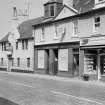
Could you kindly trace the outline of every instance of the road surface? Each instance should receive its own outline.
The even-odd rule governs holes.
[[[88,82],[79,80],[75,80],[67,78],[63,79],[59,77],[53,76],[48,76],[32,74],[27,74],[21,73],[23,74],[18,73],[14,73],[0,72],[0,105],[105,105],[105,85],[104,83],[92,82]]]

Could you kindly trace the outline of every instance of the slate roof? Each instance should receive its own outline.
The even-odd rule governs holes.
[[[42,23],[42,22],[44,19],[44,17],[40,17],[26,21],[22,22],[17,28],[20,34],[20,39],[22,39],[33,38],[32,33],[33,35],[32,29],[33,31],[33,26],[32,28],[33,23],[36,24]],[[1,42],[7,42],[8,40],[8,39],[10,32],[8,32],[6,36],[3,37],[0,41]]]
[[[79,13],[87,12],[88,11],[92,10],[93,7],[94,9],[95,1],[96,0],[73,0],[73,6],[77,11],[78,9]]]
[[[46,19],[43,15],[42,17],[37,18],[26,21],[23,22],[19,25],[18,30],[20,34],[20,39],[33,38],[32,34],[34,33],[32,31],[33,27],[31,26],[35,25],[33,26],[40,24],[52,21],[54,20],[54,18],[50,18]],[[94,0],[74,0],[74,8],[79,11],[80,9],[80,12],[83,12],[81,13],[86,12],[92,9],[94,5]],[[0,42],[8,41],[8,37],[10,32],[8,32],[6,36],[0,40]],[[61,8],[60,12],[62,10],[65,5]],[[49,1],[52,2],[52,1],[53,0]],[[58,0],[54,0],[56,1]],[[59,12],[58,13],[59,15]]]

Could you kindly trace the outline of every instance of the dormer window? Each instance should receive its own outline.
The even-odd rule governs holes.
[[[55,12],[54,14],[55,11],[54,10],[54,5],[50,5],[50,16],[54,16]]]

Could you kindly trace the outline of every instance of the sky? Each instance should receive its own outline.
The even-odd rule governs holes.
[[[26,0],[0,0],[0,39],[6,35],[10,29],[11,25],[10,22],[12,18],[12,13],[13,9],[12,11],[13,5],[16,5],[18,9],[19,8],[23,8],[21,9],[25,8],[25,4],[24,6]],[[49,0],[29,0],[30,2],[30,19],[33,18],[34,18],[38,17],[43,16],[43,3],[47,2]],[[67,1],[69,0],[64,0]]]

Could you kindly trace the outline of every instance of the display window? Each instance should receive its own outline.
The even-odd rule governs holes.
[[[84,73],[89,74],[97,74],[97,54],[96,53],[92,54],[94,53],[90,51],[91,52],[86,53],[84,57]]]

